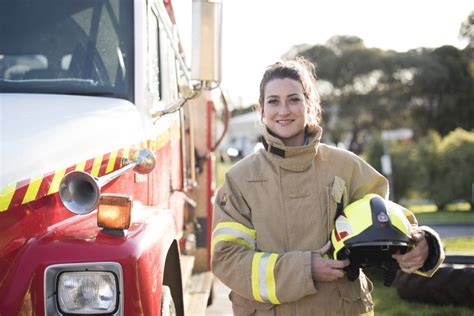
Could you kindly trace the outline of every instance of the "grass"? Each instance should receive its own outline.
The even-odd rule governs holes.
[[[461,238],[449,238],[443,239],[443,244],[445,248],[446,253],[451,254],[459,253],[468,254],[474,254],[474,237],[463,237]]]
[[[380,316],[429,316],[443,316],[447,315],[454,316],[472,316],[474,312],[473,310],[466,307],[456,306],[442,306],[425,304],[412,302],[402,299],[398,296],[396,288],[393,284],[389,287],[384,287],[382,279],[382,275],[378,270],[372,269],[365,272],[374,283],[374,290],[372,293],[375,309],[375,315]]]
[[[421,224],[460,224],[458,223],[467,224],[474,224],[474,211],[455,212],[453,211],[437,211],[439,212],[425,213],[419,213],[415,215],[420,225]]]

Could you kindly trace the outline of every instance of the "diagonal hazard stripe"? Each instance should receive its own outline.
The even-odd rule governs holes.
[[[98,177],[100,169],[102,162],[103,156],[98,156],[100,157],[96,157],[94,160],[91,171],[91,175],[94,177]]]
[[[38,176],[40,177],[32,178],[30,182],[28,188],[26,192],[23,200],[22,203],[23,204],[27,203],[36,199],[43,177],[44,176]]]
[[[0,212],[7,210],[9,206],[15,192],[16,187],[16,183],[12,184],[9,184],[4,188],[0,190]]]
[[[59,190],[60,181],[61,181],[65,174],[66,169],[60,169],[62,170],[57,170],[53,178],[52,182],[48,191],[48,195],[51,194],[58,192]]]
[[[105,173],[107,174],[113,171],[114,169],[115,163],[117,156],[118,151],[114,151],[112,152],[111,152],[107,165],[107,167]]]
[[[76,166],[75,170],[78,171],[84,171],[85,169],[86,161],[85,161],[78,163]]]

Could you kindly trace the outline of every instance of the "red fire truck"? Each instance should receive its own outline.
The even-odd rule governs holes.
[[[214,192],[214,149],[218,141],[215,131],[227,103],[219,87],[220,73],[221,2],[217,0],[187,0],[190,21],[193,45],[191,63],[188,67],[178,29],[180,25],[170,0],[1,0],[0,8],[0,315],[193,315],[201,313],[208,302],[212,279],[209,269],[209,246],[212,196]]]

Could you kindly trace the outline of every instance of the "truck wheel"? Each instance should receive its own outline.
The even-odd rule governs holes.
[[[454,266],[448,266],[442,267],[430,278],[426,278],[415,274],[408,274],[401,272],[397,275],[396,283],[397,291],[400,297],[404,299],[431,304],[444,305],[459,305],[474,308],[474,268],[470,267],[457,268]]]
[[[170,288],[167,286],[163,285],[162,288],[161,310],[161,315],[164,316],[177,316],[174,302],[172,297]]]

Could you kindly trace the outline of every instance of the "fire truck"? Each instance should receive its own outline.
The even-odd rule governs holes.
[[[223,135],[215,133],[224,120],[227,104],[219,85],[221,74],[221,0],[178,1],[189,13],[189,21],[180,21],[170,0],[0,0],[0,315],[197,315],[202,313],[210,299],[212,275],[209,271],[209,247],[212,200],[215,188],[214,150]],[[189,35],[193,44],[190,56],[185,54],[180,23],[193,28]]]

